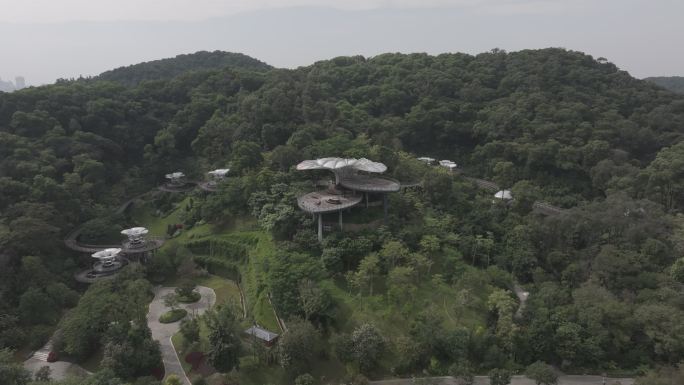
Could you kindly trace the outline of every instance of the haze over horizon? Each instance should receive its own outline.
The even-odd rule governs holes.
[[[96,75],[112,68],[204,50],[219,50],[244,53],[277,67],[291,68],[342,55],[372,56],[386,52],[426,52],[432,54],[459,52],[475,54],[497,48],[510,51],[551,47],[561,47],[605,58],[637,77],[684,75],[684,53],[673,48],[684,33],[684,25],[677,20],[684,11],[684,3],[673,0],[653,2],[642,0],[573,1],[549,0],[354,0],[342,2],[333,0],[238,0],[227,2],[211,0],[175,0],[167,1],[103,0],[96,2],[83,0],[37,1],[0,0],[0,45],[3,51],[3,59],[0,65],[0,77],[7,80],[22,74],[30,85],[50,83],[57,79]]]

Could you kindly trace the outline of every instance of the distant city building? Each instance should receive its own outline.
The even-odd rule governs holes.
[[[23,76],[16,76],[15,79],[15,86],[16,90],[19,90],[25,88],[25,80]]]
[[[0,77],[0,91],[5,92],[11,92],[15,90],[14,84],[10,81],[3,81]]]
[[[11,92],[17,90],[19,90],[26,87],[24,77],[20,76],[16,76],[18,77],[15,77],[15,83],[12,83],[12,81],[3,81],[0,77],[0,92]]]

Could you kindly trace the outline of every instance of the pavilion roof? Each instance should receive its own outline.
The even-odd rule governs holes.
[[[93,258],[102,259],[114,258],[119,255],[122,250],[121,248],[106,248],[108,249],[101,250],[94,253],[92,255]]]
[[[512,195],[510,190],[502,190],[495,193],[494,197],[498,199],[506,200],[510,200],[513,199]]]
[[[222,169],[216,169],[208,172],[209,175],[216,176],[225,176],[230,170],[229,168],[226,168]]]
[[[148,234],[149,230],[147,228],[143,227],[135,227],[127,229],[121,231],[121,234],[128,236],[140,236]]]
[[[365,158],[356,159],[354,158],[348,158],[329,157],[312,160],[306,160],[298,164],[296,168],[298,170],[309,170],[320,169],[337,170],[345,168],[349,168],[362,171],[377,173],[385,172],[388,168],[382,163],[374,162]]]
[[[165,177],[167,179],[177,179],[185,177],[185,174],[182,172],[177,171],[179,172],[175,172],[168,174],[166,174]]]
[[[245,330],[246,334],[254,336],[259,339],[268,342],[275,340],[279,335],[256,325],[255,325]]]

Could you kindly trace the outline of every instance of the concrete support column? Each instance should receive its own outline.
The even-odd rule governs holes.
[[[341,232],[343,229],[343,221],[342,210],[340,210],[339,213],[339,228]]]
[[[370,207],[369,206],[369,200],[368,193],[366,192],[364,193],[366,208]]]
[[[384,217],[384,221],[387,222],[388,210],[389,203],[387,194],[385,194],[387,193],[383,194],[383,201]]]
[[[321,242],[322,242],[323,236],[323,229],[322,214],[318,214],[318,241]]]

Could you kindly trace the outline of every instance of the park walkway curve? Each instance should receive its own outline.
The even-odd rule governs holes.
[[[150,304],[147,316],[147,323],[153,339],[159,342],[166,376],[173,374],[177,375],[184,385],[191,385],[183,368],[181,362],[173,345],[171,337],[180,330],[180,321],[168,324],[161,324],[158,317],[170,309],[164,305],[164,296],[175,291],[175,287],[162,287],[158,286],[153,289],[154,298]],[[187,310],[189,315],[201,315],[214,305],[216,301],[216,295],[213,289],[202,286],[197,286],[196,290],[200,293],[201,297],[199,301],[188,304],[180,304],[179,307]]]

